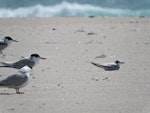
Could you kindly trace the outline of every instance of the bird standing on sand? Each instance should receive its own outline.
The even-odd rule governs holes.
[[[109,71],[118,70],[120,69],[120,64],[124,64],[124,62],[121,62],[117,60],[115,62],[111,63],[106,63],[101,65],[97,63],[91,62],[91,64],[92,64],[105,70],[105,71]]]
[[[0,42],[0,55],[1,53],[4,57],[4,55],[2,51],[2,50],[6,49],[12,42],[19,42],[15,40],[8,36],[7,36],[1,41]]]
[[[23,58],[15,62],[0,62],[0,63],[4,65],[0,66],[1,67],[8,67],[13,68],[20,69],[25,66],[27,65],[28,66],[33,68],[39,61],[41,59],[47,59],[39,56],[41,55],[35,54],[31,54],[30,57],[26,58]]]
[[[19,92],[19,89],[24,87],[28,84],[29,80],[30,72],[31,72],[31,68],[27,66],[24,66],[24,67],[20,69],[17,73],[11,75],[2,80],[0,80],[0,87],[4,87],[11,88],[15,89],[17,94],[23,94],[23,92]]]

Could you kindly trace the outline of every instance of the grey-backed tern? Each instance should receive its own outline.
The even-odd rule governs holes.
[[[19,89],[24,87],[28,84],[29,80],[30,72],[31,72],[31,68],[27,66],[25,66],[22,68],[16,73],[9,76],[4,79],[0,80],[0,87],[4,87],[11,88],[15,89],[17,94],[20,94],[24,92],[19,92]]]
[[[120,69],[120,64],[124,64],[126,62],[121,62],[117,60],[115,62],[111,63],[106,63],[101,65],[97,63],[91,62],[92,64],[105,70],[105,71],[109,71],[118,70]]]
[[[26,66],[26,65],[30,67],[34,67],[39,61],[41,59],[47,59],[39,56],[41,55],[35,54],[31,54],[30,57],[26,58],[23,58],[15,62],[0,62],[2,65],[0,67],[8,67],[13,68],[20,69],[25,66]]]
[[[12,42],[19,42],[15,40],[8,36],[7,36],[1,41],[0,42],[0,55],[1,53],[4,57],[4,55],[2,51],[2,50],[6,49]]]

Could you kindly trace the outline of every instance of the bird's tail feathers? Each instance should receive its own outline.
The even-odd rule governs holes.
[[[92,62],[90,63],[96,66],[104,69],[104,66],[97,63]]]
[[[2,82],[2,80],[0,80],[0,87],[5,87],[5,86]]]
[[[4,87],[5,85],[1,83],[0,82],[0,87]]]
[[[0,65],[0,67],[11,67],[12,65],[12,63],[10,62],[0,62],[2,65]]]

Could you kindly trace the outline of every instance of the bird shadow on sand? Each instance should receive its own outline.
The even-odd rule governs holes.
[[[15,95],[17,93],[0,93],[0,95]]]

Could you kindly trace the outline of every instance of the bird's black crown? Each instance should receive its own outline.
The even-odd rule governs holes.
[[[37,54],[31,54],[31,57],[41,57]]]
[[[13,40],[11,37],[7,36],[4,38],[8,40]]]

